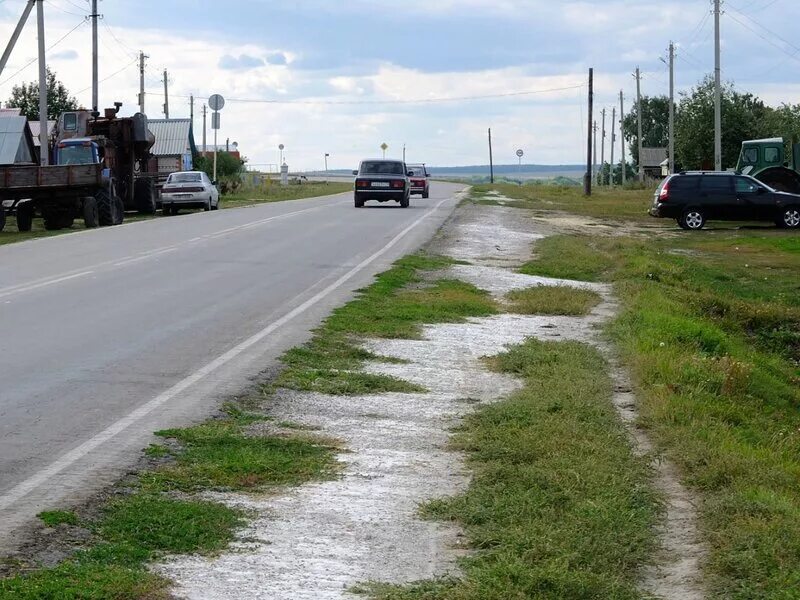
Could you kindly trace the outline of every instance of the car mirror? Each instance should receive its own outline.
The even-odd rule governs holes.
[[[413,171],[409,171],[407,174],[408,177],[414,177],[415,175]]]
[[[356,170],[352,171],[352,173],[354,176],[357,176],[359,172],[357,171],[359,170]]]

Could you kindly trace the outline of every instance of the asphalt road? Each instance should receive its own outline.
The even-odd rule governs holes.
[[[42,510],[65,507],[81,501],[116,479],[135,463],[157,429],[188,424],[209,415],[223,398],[247,387],[249,379],[274,366],[282,351],[308,338],[311,328],[394,260],[425,243],[452,212],[462,186],[434,183],[430,200],[412,198],[411,209],[398,209],[394,203],[355,210],[350,194],[166,218],[0,247],[0,553],[11,551],[21,539],[20,529]]]

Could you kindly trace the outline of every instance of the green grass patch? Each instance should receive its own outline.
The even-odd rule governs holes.
[[[36,516],[48,527],[56,527],[63,524],[68,525],[78,525],[79,520],[75,512],[55,510],[56,511],[43,511]]]
[[[311,182],[300,185],[281,186],[278,180],[274,180],[269,183],[253,189],[249,189],[222,197],[220,206],[224,209],[235,208],[257,204],[294,200],[331,195],[353,191],[353,184],[349,182]]]
[[[410,586],[364,586],[363,590],[382,600],[461,600],[497,598],[584,599],[610,600],[642,598],[636,587],[638,574],[653,550],[652,530],[659,507],[648,485],[649,471],[641,459],[634,458],[625,432],[611,404],[612,385],[600,353],[582,344],[529,341],[490,361],[494,368],[523,378],[526,387],[507,400],[483,408],[469,418],[455,437],[454,446],[466,453],[475,478],[463,496],[434,501],[424,508],[428,517],[458,522],[465,529],[475,553],[462,561],[464,576],[461,580],[434,581]]]
[[[593,291],[564,286],[539,286],[525,289],[511,291],[506,297],[510,304],[509,308],[511,312],[529,315],[545,315],[578,316],[588,315],[602,300],[601,296]]]
[[[442,279],[428,282],[423,275],[452,265],[455,261],[445,258],[418,254],[402,258],[389,270],[377,276],[375,283],[360,291],[356,299],[333,312],[309,343],[286,352],[281,360],[287,366],[274,382],[276,386],[292,389],[338,395],[358,395],[380,393],[425,393],[424,388],[394,377],[364,373],[361,368],[365,361],[397,361],[390,358],[378,356],[357,347],[358,337],[418,338],[424,324],[462,321],[469,317],[489,316],[498,312],[497,305],[488,293],[461,281]]]

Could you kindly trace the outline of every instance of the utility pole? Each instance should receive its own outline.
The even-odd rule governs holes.
[[[169,119],[169,101],[168,86],[169,82],[168,77],[168,72],[165,68],[163,78],[164,86],[164,90],[165,100],[163,110],[166,119]]]
[[[145,60],[149,57],[144,54],[145,53],[140,51],[139,60],[140,83],[139,104],[139,112],[145,115]]]
[[[610,153],[610,164],[608,185],[613,187],[614,183],[613,170],[615,166],[615,156],[616,134],[616,107],[612,107],[611,128]]]
[[[723,167],[722,162],[722,126],[721,103],[721,51],[720,18],[720,0],[714,0],[715,40],[715,139],[714,143],[715,153],[715,171],[721,171]]]
[[[93,51],[92,68],[93,81],[92,90],[92,106],[94,112],[98,112],[99,102],[99,71],[98,48],[98,4],[97,0],[92,0],[92,13],[90,17],[92,20],[92,53]]]
[[[593,127],[593,106],[594,100],[593,77],[593,68],[589,68],[589,75],[588,102],[588,128],[587,151],[587,168],[584,180],[584,196],[591,196],[592,190],[592,144],[594,136]]]
[[[207,106],[205,103],[202,110],[203,122],[202,144],[203,150],[203,155],[207,154]]]
[[[623,91],[620,91],[620,119],[619,124],[620,124],[621,158],[621,182],[623,186],[626,184],[626,168],[625,145],[624,122],[624,95]]]
[[[189,101],[190,107],[190,119],[193,125],[194,119],[194,96],[190,94],[190,103]]]
[[[599,180],[599,185],[604,185],[604,176],[605,154],[606,126],[606,110],[604,107],[601,112],[602,118],[601,145],[600,175]]]
[[[596,181],[597,167],[597,151],[598,147],[597,140],[598,135],[597,135],[599,127],[597,121],[594,121],[593,130],[593,160],[592,177],[593,181]]]
[[[405,164],[406,160],[406,144],[404,144],[403,147],[403,161]]]
[[[674,93],[674,60],[675,56],[674,47],[674,43],[670,41],[669,52],[669,86],[670,88],[669,103],[669,174],[675,173],[675,116]]]
[[[644,182],[644,171],[642,163],[643,151],[642,111],[641,92],[641,76],[640,69],[637,65],[635,76],[637,84],[637,125],[638,147],[638,158],[637,162],[638,172],[638,177],[640,182]]]
[[[492,132],[490,127],[488,131],[489,148],[490,170],[490,183],[494,185],[493,157],[492,142]]]
[[[49,162],[48,121],[47,86],[45,33],[44,20],[44,0],[37,0],[38,47],[39,73],[39,106],[40,128],[40,165],[47,166]]]
[[[38,0],[28,0],[21,17],[14,31],[0,60],[0,76],[5,68],[12,52],[27,21],[34,7]]]

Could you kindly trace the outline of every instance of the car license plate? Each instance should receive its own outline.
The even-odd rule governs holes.
[[[372,182],[372,187],[384,188],[388,188],[390,187],[390,183],[388,182]]]
[[[178,193],[180,194],[176,194],[176,198],[181,199],[189,199],[193,197],[193,195],[192,194],[184,193]]]

